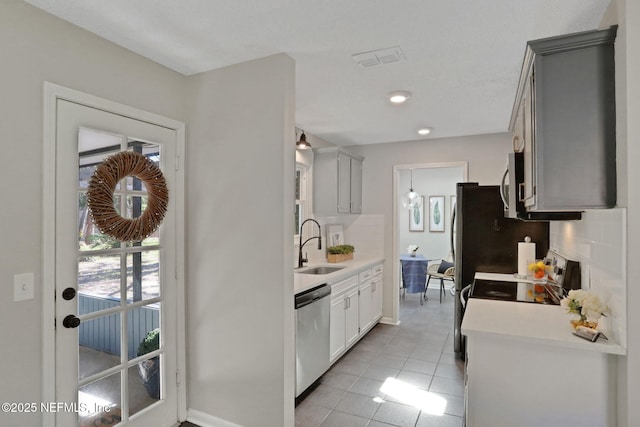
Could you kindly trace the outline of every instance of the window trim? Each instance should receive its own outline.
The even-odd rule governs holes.
[[[309,191],[308,186],[309,166],[302,163],[296,162],[295,171],[296,175],[295,179],[297,184],[295,190],[294,211],[294,220],[296,213],[296,209],[299,209],[300,214],[298,218],[298,229],[294,235],[294,240],[295,244],[299,244],[299,232],[300,234],[299,226],[304,220],[310,217],[308,210],[309,205],[308,200]],[[298,173],[300,173],[300,179],[297,178]],[[301,197],[295,197],[299,195]]]

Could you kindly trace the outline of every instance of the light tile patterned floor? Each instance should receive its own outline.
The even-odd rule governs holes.
[[[394,326],[379,324],[326,373],[321,384],[296,407],[295,426],[302,427],[462,427],[463,404],[463,376],[464,362],[455,356],[453,349],[453,296],[448,292],[440,305],[437,290],[428,290],[429,300],[420,306],[418,294],[408,294],[400,303],[400,325]],[[395,397],[380,390],[389,377],[413,388],[413,396],[420,396],[417,405],[409,403],[406,398]],[[435,415],[419,408],[423,402],[431,400],[435,396],[445,400],[446,404],[443,415]]]

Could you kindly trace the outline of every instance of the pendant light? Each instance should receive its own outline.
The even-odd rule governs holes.
[[[305,149],[310,149],[311,147],[310,143],[306,141],[306,136],[303,130],[302,133],[300,137],[300,140],[296,142],[296,148],[298,149],[302,149],[307,150]]]
[[[413,169],[410,170],[411,176],[411,181],[410,190],[402,196],[401,201],[404,207],[408,209],[412,209],[420,207],[422,204],[422,196],[413,190],[412,177],[412,173]]]

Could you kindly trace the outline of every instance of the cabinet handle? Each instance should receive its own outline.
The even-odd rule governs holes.
[[[525,183],[519,183],[518,188],[518,198],[520,202],[524,202],[524,197]]]

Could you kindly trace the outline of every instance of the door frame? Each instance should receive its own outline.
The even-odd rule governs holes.
[[[400,203],[400,196],[407,190],[398,188],[399,183],[400,171],[416,169],[453,168],[457,167],[462,168],[463,178],[463,182],[468,182],[469,161],[460,161],[458,162],[424,163],[393,165],[393,202],[392,221],[393,225],[392,240],[393,247],[392,278],[392,316],[389,323],[396,325],[400,324],[399,314],[400,282],[400,271],[399,262],[400,254],[398,248],[398,206]]]
[[[56,105],[58,100],[65,100],[174,130],[176,134],[176,190],[173,196],[176,202],[176,300],[177,331],[176,342],[178,378],[177,414],[179,420],[184,421],[187,413],[185,380],[186,376],[185,307],[185,234],[184,205],[185,174],[184,167],[185,139],[185,123],[132,107],[45,81],[43,91],[43,153],[42,168],[43,172],[42,263],[43,292],[42,313],[42,402],[55,402],[56,375],[55,370],[55,280],[56,273],[55,254],[55,231],[56,219],[55,212],[56,190],[56,132],[57,122]],[[42,427],[55,427],[55,413],[42,413]]]

